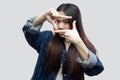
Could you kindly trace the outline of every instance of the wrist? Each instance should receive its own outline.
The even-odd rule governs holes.
[[[43,23],[46,19],[45,15],[43,14],[38,16],[34,19],[33,24],[35,26],[36,26]]]
[[[76,45],[78,45],[78,43],[82,44],[83,42],[80,38],[76,38],[78,39],[75,39],[73,43]]]
[[[41,17],[42,24],[46,19],[47,19],[45,14],[44,13]]]

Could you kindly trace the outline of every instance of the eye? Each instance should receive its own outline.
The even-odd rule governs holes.
[[[70,21],[67,20],[63,21],[65,24],[68,24],[69,22]]]
[[[56,25],[57,24],[61,22],[59,20],[55,20]]]
[[[64,23],[70,23],[68,21],[64,21]]]

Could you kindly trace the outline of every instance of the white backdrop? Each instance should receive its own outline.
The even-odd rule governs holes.
[[[119,57],[120,49],[119,51],[120,45],[120,39],[118,35],[119,34],[120,34],[118,27],[120,27],[120,22],[119,24],[120,17],[119,0],[68,0],[51,0],[53,1],[47,0],[1,0],[0,3],[0,80],[30,80],[31,77],[33,73],[37,58],[37,54],[35,50],[28,45],[24,37],[22,30],[22,28],[28,18],[35,16],[39,14],[40,14],[47,9],[51,8],[55,8],[62,3],[67,2],[74,3],[79,6],[80,10],[81,10],[83,23],[85,30],[86,33],[88,37],[96,47],[98,49],[99,55],[98,55],[102,62],[103,62],[105,69],[102,73],[97,76],[92,77],[86,76],[85,75],[86,80],[115,80],[119,79],[119,68],[120,66],[118,61],[120,60]],[[46,22],[43,26],[42,30],[47,29],[51,29],[51,25]]]

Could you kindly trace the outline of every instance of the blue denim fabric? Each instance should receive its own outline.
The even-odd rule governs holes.
[[[22,30],[23,30],[25,37],[30,46],[32,46],[39,54],[38,58],[34,72],[33,76],[31,80],[55,80],[56,76],[57,76],[57,72],[53,72],[49,75],[46,74],[47,65],[43,65],[43,61],[45,56],[46,50],[47,47],[49,42],[53,35],[54,34],[50,31],[44,31],[40,32],[37,34],[33,34],[29,33],[28,28],[30,28],[26,25],[25,25]],[[86,75],[87,74],[89,76],[94,76],[100,74],[104,69],[103,65],[97,56],[97,62],[95,66],[91,68],[85,68],[84,70]],[[78,80],[80,79],[75,79],[69,76],[67,76],[67,74],[63,76],[63,80]],[[69,70],[69,67],[68,68]]]

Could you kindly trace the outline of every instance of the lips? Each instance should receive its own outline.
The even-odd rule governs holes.
[[[61,32],[58,34],[63,35],[64,35],[65,32]]]
[[[64,37],[64,32],[59,33],[60,36],[63,37]]]

